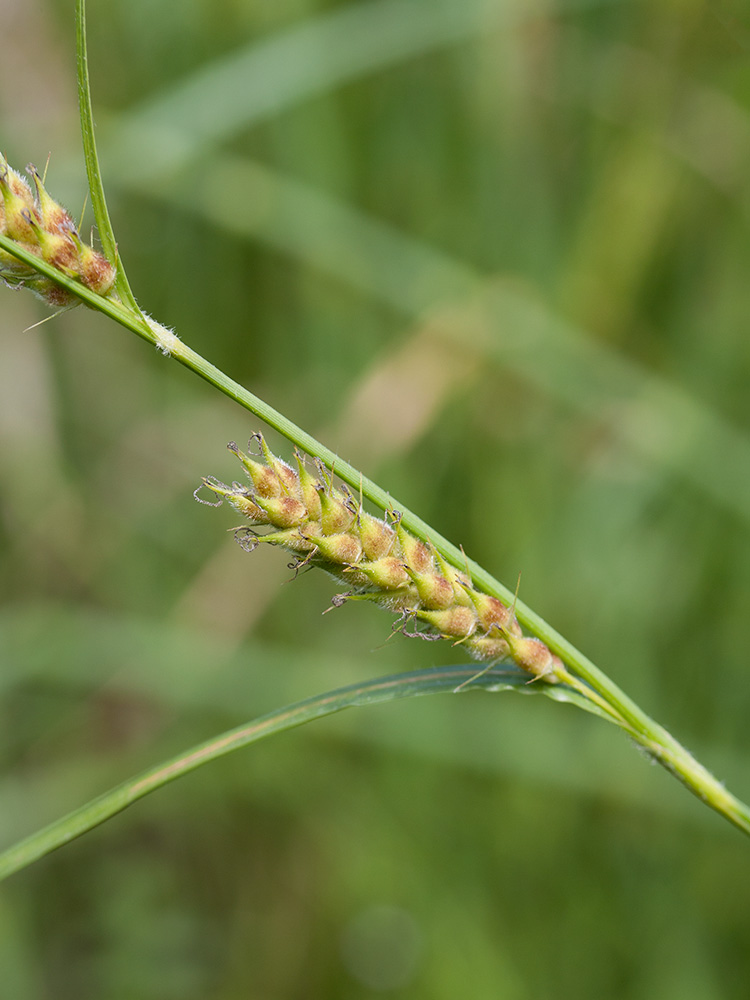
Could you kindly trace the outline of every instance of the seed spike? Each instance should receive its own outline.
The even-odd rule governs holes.
[[[502,659],[510,658],[534,680],[557,684],[567,678],[562,662],[540,640],[524,637],[515,615],[520,576],[511,608],[497,598],[474,588],[465,554],[465,572],[449,563],[430,541],[421,541],[403,526],[401,514],[391,504],[380,519],[363,510],[361,493],[357,499],[345,485],[334,486],[334,471],[315,458],[316,476],[307,466],[304,455],[295,450],[296,470],[274,455],[259,432],[250,439],[248,451],[256,440],[262,462],[241,451],[233,441],[227,447],[238,458],[251,478],[252,487],[206,478],[203,485],[246,515],[254,527],[239,528],[235,535],[244,548],[253,549],[263,542],[281,547],[295,555],[295,575],[303,568],[319,567],[351,589],[332,598],[331,608],[353,600],[368,601],[398,615],[392,631],[429,641],[449,640],[485,665],[455,690],[460,692]],[[254,530],[266,526],[268,533]]]
[[[66,277],[77,281],[101,296],[108,296],[112,291],[116,275],[116,268],[106,257],[80,239],[75,222],[66,210],[51,197],[39,172],[32,163],[27,166],[36,194],[31,189],[25,178],[9,166],[5,157],[0,153],[0,233],[16,242],[19,247],[38,256]],[[0,251],[3,279],[17,287],[26,287],[54,307],[64,307],[77,303],[77,296],[48,278],[39,275],[33,267],[21,263],[4,251]]]

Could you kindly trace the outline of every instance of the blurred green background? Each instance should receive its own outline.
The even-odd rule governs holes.
[[[89,25],[93,96],[111,212],[129,277],[143,306],[217,364],[336,449],[513,587],[521,571],[521,597],[578,645],[746,800],[750,794],[748,631],[750,620],[750,15],[745,4],[719,1],[295,0],[90,0]],[[7,1000],[277,1000],[317,998],[729,1000],[748,997],[750,844],[595,718],[543,700],[470,693],[347,712],[251,748],[189,776],[7,882],[0,891],[0,970]],[[81,308],[25,333],[45,312],[30,296],[0,289],[1,835],[5,846],[146,766],[267,710],[358,679],[457,659],[455,648],[388,637],[388,616],[353,605],[321,618],[334,587],[322,574],[290,581],[283,552],[242,553],[226,532],[234,515],[197,506],[190,495],[202,475],[237,475],[224,443],[260,428],[244,411],[127,333]],[[86,192],[76,123],[72,0],[5,0],[0,7],[0,135],[11,163],[49,162],[48,187],[77,214]]]

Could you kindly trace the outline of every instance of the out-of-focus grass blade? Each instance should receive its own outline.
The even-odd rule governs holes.
[[[494,359],[577,410],[608,420],[613,432],[637,454],[680,474],[724,507],[750,521],[750,444],[747,437],[686,393],[557,317],[531,288],[508,284],[488,288],[487,278],[466,265],[328,195],[256,163],[224,156],[195,162],[211,146],[306,99],[360,76],[531,15],[528,6],[514,2],[468,0],[461,5],[445,0],[427,5],[420,0],[370,0],[316,17],[206,67],[112,123],[106,157],[112,182],[155,194],[192,212],[210,212],[211,221],[241,236],[254,237],[326,271],[415,317],[444,303],[482,298],[479,321],[456,330],[446,324],[446,335],[460,338],[462,346]],[[213,178],[210,208],[195,197],[195,169]],[[559,4],[560,13],[597,4],[595,0]],[[248,192],[241,201],[235,192]]]
[[[212,146],[307,99],[369,73],[523,19],[539,15],[537,6],[513,0],[374,0],[368,0],[313,17],[266,40],[249,45],[213,63],[130,111],[110,138],[107,156],[133,178],[158,174],[182,166]],[[555,6],[562,12],[601,5],[608,0],[567,0]],[[146,158],[140,154],[144,146],[149,150]]]

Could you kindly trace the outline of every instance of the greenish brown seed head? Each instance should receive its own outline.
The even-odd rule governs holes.
[[[116,268],[105,256],[81,241],[74,222],[68,212],[49,195],[35,167],[30,164],[27,169],[33,180],[36,191],[36,198],[25,180],[0,155],[0,233],[15,242],[19,248],[33,254],[57,270],[60,275],[78,282],[100,295],[107,296],[114,288]],[[18,261],[3,250],[0,254],[0,275],[11,285],[28,288],[51,305],[58,307],[75,304],[80,300],[73,292],[64,289],[53,280],[40,274],[32,267]]]
[[[206,478],[203,482],[220,500],[226,500],[260,529],[264,524],[272,529],[267,535],[253,529],[238,529],[238,541],[250,551],[262,542],[277,545],[297,554],[298,564],[318,566],[352,589],[333,598],[335,608],[349,600],[368,600],[400,616],[395,628],[405,635],[437,639],[444,638],[461,644],[471,656],[490,664],[509,657],[532,678],[555,684],[566,677],[560,660],[538,639],[524,637],[512,610],[496,597],[475,590],[467,573],[451,565],[431,546],[404,529],[398,512],[389,512],[387,521],[365,512],[346,489],[335,487],[332,474],[318,461],[318,477],[309,471],[302,456],[297,454],[297,472],[272,454],[261,434],[256,435],[264,461],[259,461],[240,451],[232,441],[228,447],[243,465],[251,480],[250,487]],[[415,619],[422,627],[413,632]]]

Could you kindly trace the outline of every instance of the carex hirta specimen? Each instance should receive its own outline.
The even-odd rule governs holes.
[[[551,684],[571,678],[562,663],[538,638],[525,637],[511,607],[474,587],[469,574],[449,565],[434,547],[410,534],[402,525],[400,512],[391,509],[382,520],[367,512],[345,485],[336,486],[333,474],[318,460],[315,474],[307,467],[305,456],[296,451],[296,470],[272,453],[260,432],[250,440],[247,453],[232,442],[227,447],[241,462],[250,482],[227,484],[208,476],[202,483],[220,499],[214,502],[195,497],[202,502],[217,506],[226,501],[250,522],[234,530],[239,543],[249,551],[264,543],[279,546],[295,554],[294,567],[318,566],[348,588],[333,598],[333,607],[351,600],[369,600],[398,615],[395,628],[408,637],[451,640],[476,659],[491,664],[508,658],[534,678]],[[260,448],[256,457],[249,453],[254,441]]]
[[[397,616],[395,628],[405,634],[450,641],[481,662],[479,673],[461,666],[356,684],[287,706],[205,742],[134,777],[0,853],[0,880],[70,841],[170,781],[243,746],[347,707],[450,689],[458,676],[493,690],[521,687],[575,703],[618,726],[648,754],[681,780],[700,799],[750,836],[750,810],[585,656],[530,609],[518,604],[518,617],[531,636],[521,632],[512,593],[407,508],[391,503],[387,493],[270,405],[230,377],[141,310],[125,274],[105,199],[95,140],[87,67],[84,0],[76,0],[78,71],[82,134],[93,212],[106,257],[82,242],[71,216],[49,197],[35,169],[29,168],[30,184],[0,157],[0,275],[11,286],[29,288],[55,307],[81,300],[162,351],[287,438],[318,464],[310,468],[299,453],[296,470],[272,454],[259,434],[254,437],[261,454],[246,453],[230,444],[250,479],[229,485],[210,477],[203,481],[220,503],[227,501],[246,519],[236,536],[247,550],[268,543],[292,551],[296,567],[321,566],[342,585],[333,606],[352,600],[371,600]],[[384,514],[380,518],[369,513],[349,490],[357,491]],[[519,669],[501,670],[480,679],[499,660],[511,660]]]

